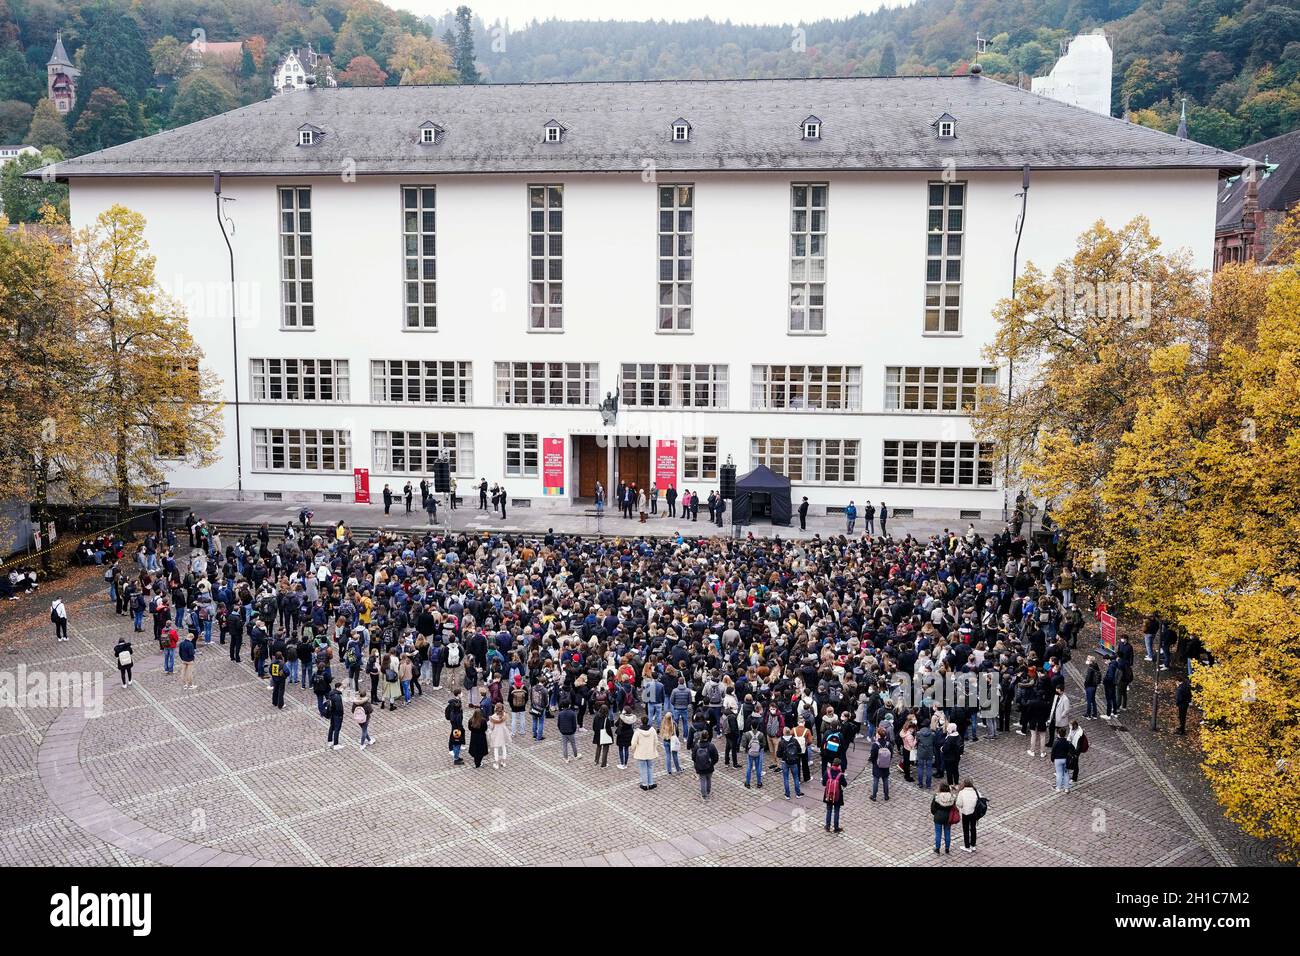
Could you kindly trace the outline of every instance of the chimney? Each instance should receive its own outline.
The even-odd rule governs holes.
[[[1258,261],[1262,259],[1262,245],[1265,229],[1264,215],[1259,203],[1259,166],[1253,163],[1246,172],[1246,188],[1243,202],[1242,223],[1243,230],[1246,234],[1244,245],[1244,259]]]

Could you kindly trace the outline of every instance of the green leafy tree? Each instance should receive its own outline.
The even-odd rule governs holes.
[[[224,79],[204,70],[188,76],[180,83],[170,113],[170,125],[174,127],[189,124],[234,109],[239,104],[235,92]]]
[[[70,138],[62,115],[48,98],[42,98],[37,104],[32,116],[31,122],[23,142],[40,148],[52,146],[60,150],[67,150]]]
[[[0,46],[0,100],[20,100],[26,102],[34,101],[43,87],[42,73],[25,59],[17,42]]]
[[[61,151],[53,147],[48,147],[39,154],[26,154],[5,165],[0,173],[0,201],[3,205],[5,215],[11,222],[39,222],[42,218],[42,208],[48,205],[58,212],[61,217],[66,219],[69,207],[67,187],[52,180],[24,178],[25,173],[62,161],[65,157]]]
[[[462,5],[457,8],[455,13],[457,28],[454,48],[454,65],[460,84],[478,84],[481,79],[475,60],[473,29],[473,16],[470,6]]]
[[[32,107],[23,101],[15,100],[0,101],[0,143],[7,144],[16,143],[26,131],[30,125],[33,112]]]
[[[102,87],[113,89],[133,108],[140,103],[152,84],[153,67],[142,32],[134,19],[106,4],[94,9],[92,23],[80,51],[82,75],[78,84],[79,91],[96,90]],[[79,106],[83,102],[79,94]]]
[[[884,46],[882,50],[879,70],[879,74],[883,76],[892,76],[897,74],[898,67],[896,50],[893,41],[888,41]]]
[[[73,152],[77,155],[117,145],[139,137],[142,130],[137,110],[113,88],[100,87],[91,93],[72,131],[71,140]]]

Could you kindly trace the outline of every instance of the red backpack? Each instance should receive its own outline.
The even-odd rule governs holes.
[[[828,773],[824,796],[824,802],[831,804],[839,802],[841,795],[841,785],[842,771],[832,769]]]

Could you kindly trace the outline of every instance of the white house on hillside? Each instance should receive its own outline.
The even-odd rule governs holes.
[[[328,55],[315,52],[309,43],[304,50],[290,50],[276,67],[273,78],[273,94],[303,89],[307,86],[307,77],[315,76],[317,86],[333,88],[337,86],[332,61]]]

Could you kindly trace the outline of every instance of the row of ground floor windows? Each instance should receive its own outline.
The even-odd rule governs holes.
[[[886,439],[882,446],[881,484],[945,487],[993,487],[996,455],[993,445],[972,441]],[[764,465],[798,483],[862,484],[860,439],[817,438],[751,438],[750,466]],[[254,471],[265,472],[347,474],[354,468],[351,431],[344,429],[296,428],[254,428],[252,434]],[[471,432],[442,431],[436,432],[378,430],[371,432],[371,471],[383,475],[432,475],[436,461],[447,458],[452,475],[476,478],[475,437]],[[718,436],[685,436],[680,441],[679,473],[683,482],[717,480],[719,465]],[[542,441],[538,433],[507,433],[502,436],[504,476],[510,478],[535,478],[541,475]],[[574,459],[590,462],[596,439],[592,436],[578,436]],[[630,443],[643,454],[632,457],[649,459],[650,442],[644,439]],[[593,463],[586,470],[599,471]]]

